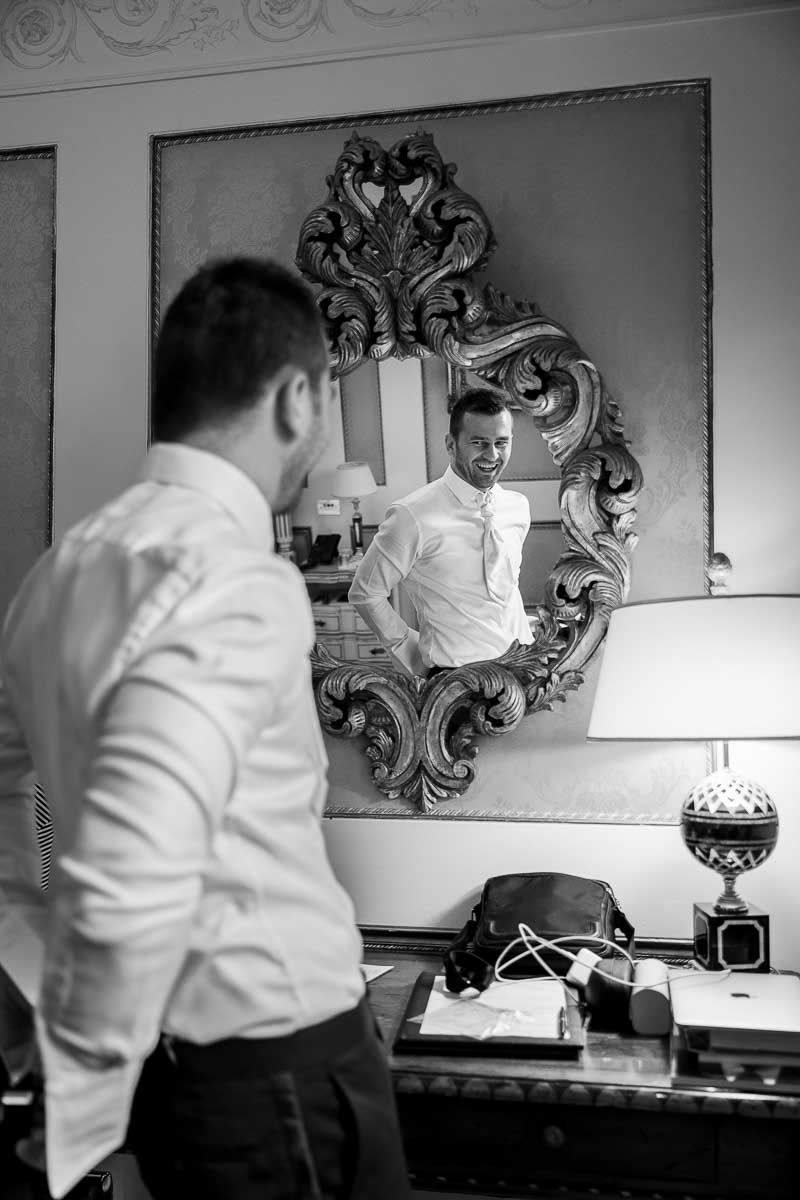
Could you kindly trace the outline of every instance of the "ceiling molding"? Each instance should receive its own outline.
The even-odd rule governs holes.
[[[379,56],[436,51],[529,37],[544,37],[602,29],[617,30],[668,23],[758,15],[800,8],[797,0],[392,0],[297,0],[41,0],[10,0],[0,19],[0,97],[238,73]]]

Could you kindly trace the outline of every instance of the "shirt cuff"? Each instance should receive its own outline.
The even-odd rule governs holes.
[[[125,1140],[132,1101],[142,1065],[138,1058],[112,1067],[94,1068],[78,1062],[52,1041],[38,1015],[36,1021],[45,1082],[45,1138],[48,1187],[55,1200],[59,1200],[102,1160],[117,1150]]]
[[[422,659],[419,648],[419,635],[416,631],[409,628],[405,637],[398,643],[390,648],[391,655],[403,669],[412,675],[426,675],[428,668]]]

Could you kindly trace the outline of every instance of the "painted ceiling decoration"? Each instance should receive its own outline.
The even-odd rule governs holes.
[[[382,53],[393,48],[421,48],[492,38],[708,15],[775,7],[775,0],[9,0],[0,7],[0,95],[208,73],[212,71],[259,69],[288,62]]]
[[[276,42],[299,39],[321,28],[335,33],[335,9],[342,8],[357,20],[384,27],[398,26],[435,11],[466,12],[475,7],[469,0],[399,0],[388,9],[377,0],[229,0],[210,4],[203,0],[13,0],[3,20],[0,46],[4,55],[17,66],[36,70],[72,57],[83,62],[81,50],[90,48],[93,37],[116,55],[141,56],[169,52],[184,43],[203,53],[229,40],[237,42],[249,33],[257,38]],[[569,0],[573,3],[586,3],[592,0]]]

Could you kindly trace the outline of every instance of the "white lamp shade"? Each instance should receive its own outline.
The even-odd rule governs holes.
[[[621,606],[611,614],[588,733],[588,739],[658,740],[720,740],[800,737],[800,595],[745,595],[670,600]]]
[[[359,498],[374,493],[377,489],[377,485],[368,462],[356,461],[348,461],[337,466],[335,470],[332,491],[333,495],[342,498]]]

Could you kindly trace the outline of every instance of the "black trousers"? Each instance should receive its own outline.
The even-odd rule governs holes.
[[[279,1200],[408,1200],[411,1196],[388,1065],[370,1010],[364,1001],[356,1009],[283,1039],[230,1039],[205,1046],[164,1038],[145,1064],[134,1101],[128,1139],[153,1200]]]

